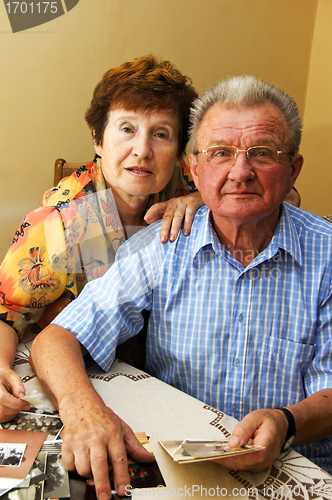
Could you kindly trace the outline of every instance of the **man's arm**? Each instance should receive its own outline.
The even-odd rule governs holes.
[[[17,334],[13,328],[6,323],[0,320],[0,422],[4,422],[10,420],[15,417],[16,414],[23,409],[29,409],[30,405],[26,402],[20,401],[19,398],[25,395],[25,391],[24,386],[19,376],[11,369],[14,361],[18,339]]]
[[[141,446],[131,429],[110,409],[106,406],[101,398],[96,392],[86,373],[79,343],[72,333],[58,325],[52,324],[40,333],[33,342],[31,350],[30,361],[39,379],[45,387],[57,407],[64,426],[63,436],[62,455],[64,466],[69,470],[76,470],[80,474],[88,477],[93,476],[98,500],[106,500],[110,498],[111,494],[108,472],[108,457],[113,464],[115,485],[118,494],[124,495],[126,486],[130,484],[128,470],[126,450],[136,460],[146,462],[154,461],[154,457]]]
[[[230,446],[241,446],[248,443],[264,446],[264,449],[252,454],[218,460],[216,461],[227,467],[237,470],[261,471],[269,467],[279,455],[286,438],[288,423],[286,417],[280,410],[272,409],[261,409],[252,412],[245,416],[234,429],[229,442]],[[297,404],[287,407],[294,416],[297,433],[293,444],[309,444],[323,439],[332,434],[332,389],[324,389],[310,396]]]

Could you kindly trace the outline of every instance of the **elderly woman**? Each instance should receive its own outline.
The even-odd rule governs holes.
[[[29,323],[36,323],[43,328],[71,301],[76,298],[86,282],[104,274],[112,263],[119,245],[136,230],[165,214],[162,240],[166,240],[170,229],[170,238],[174,239],[185,215],[184,231],[189,232],[193,215],[202,202],[198,193],[184,197],[189,191],[184,181],[180,162],[188,140],[188,114],[191,103],[197,95],[188,78],[180,73],[168,61],[158,61],[152,56],[145,56],[124,64],[107,72],[95,89],[90,106],[86,113],[86,120],[92,132],[96,156],[94,161],[82,167],[45,194],[41,207],[26,216],[15,235],[11,246],[0,268],[0,421],[10,420],[19,411],[30,406],[19,399],[25,392],[22,382],[12,369],[18,338]],[[177,201],[164,202],[178,196]]]

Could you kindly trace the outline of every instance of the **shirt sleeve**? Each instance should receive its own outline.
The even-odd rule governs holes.
[[[105,371],[109,369],[114,359],[117,344],[121,344],[139,333],[144,324],[144,311],[151,311],[153,290],[158,280],[159,272],[166,246],[159,243],[159,238],[154,228],[157,225],[152,225],[131,238],[118,251],[115,262],[103,277],[87,284],[79,297],[64,310],[53,322],[72,332],[79,341],[89,352],[98,365]]]
[[[326,388],[332,388],[332,285],[330,285],[329,293],[319,306],[316,329],[315,348],[315,355],[304,376],[304,385],[307,396]]]

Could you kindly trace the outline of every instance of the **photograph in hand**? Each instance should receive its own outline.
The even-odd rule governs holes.
[[[187,439],[183,441],[175,440],[163,441],[159,441],[160,445],[169,453],[176,462],[181,463],[187,463],[225,458],[225,457],[255,452],[263,448],[263,447],[255,445],[246,445],[242,447],[230,447],[227,440],[220,441],[191,440]]]

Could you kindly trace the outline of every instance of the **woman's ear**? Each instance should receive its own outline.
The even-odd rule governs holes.
[[[95,151],[97,155],[101,157],[102,155],[103,148],[101,144],[97,144],[96,141],[95,136],[95,132],[93,129],[92,133],[93,137],[93,142]]]

